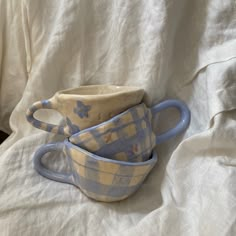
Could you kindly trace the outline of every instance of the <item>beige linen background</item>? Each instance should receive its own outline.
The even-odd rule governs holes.
[[[229,235],[236,235],[236,145],[236,3],[232,0],[162,0],[158,1],[116,0],[42,0],[0,0],[0,129],[12,134],[0,147],[0,235],[43,235],[106,235],[110,236],[117,235],[185,235],[212,235],[216,236]],[[51,97],[57,90],[80,86],[86,84],[103,84],[134,85],[142,87],[146,90],[145,102],[150,106],[166,98],[178,98],[185,101],[191,110],[192,116],[190,127],[185,134],[157,147],[159,158],[158,163],[142,187],[135,195],[124,201],[110,204],[94,202],[86,197],[75,187],[50,181],[38,175],[32,167],[32,155],[40,145],[63,138],[31,127],[25,120],[26,109],[35,101]],[[160,115],[157,130],[160,131],[174,124],[177,112],[169,111]],[[56,123],[61,117],[53,112],[43,111],[37,116]],[[57,168],[62,168],[63,159],[59,154],[51,159],[59,159]],[[56,168],[55,163],[49,163]]]

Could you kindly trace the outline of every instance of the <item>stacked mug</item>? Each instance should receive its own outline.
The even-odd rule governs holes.
[[[67,138],[62,142],[52,143],[41,146],[35,153],[33,159],[34,167],[39,174],[49,179],[60,182],[71,184],[80,188],[81,191],[90,198],[100,201],[108,202],[119,201],[128,197],[138,189],[157,162],[157,155],[153,150],[156,145],[165,141],[184,131],[188,127],[190,120],[190,114],[189,110],[185,104],[178,100],[166,100],[149,108],[142,102],[144,94],[144,90],[140,88],[127,86],[103,85],[91,85],[57,92],[52,98],[34,103],[27,111],[26,118],[35,127],[53,133],[64,135]],[[152,121],[156,114],[170,107],[176,108],[180,113],[180,119],[176,126],[164,133],[157,135],[153,132]],[[42,162],[42,158],[46,153],[60,150],[66,157],[71,170],[69,174],[61,173],[48,169]],[[49,124],[38,120],[34,117],[34,113],[40,109],[53,109],[61,113],[65,121],[65,125],[59,125]]]

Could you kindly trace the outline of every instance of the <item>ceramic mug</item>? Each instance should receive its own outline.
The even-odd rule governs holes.
[[[140,88],[127,86],[103,85],[89,85],[87,86],[81,86],[78,88],[59,91],[50,99],[36,102],[27,110],[26,116],[27,120],[35,127],[50,132],[69,136],[84,129],[98,124],[105,121],[118,114],[135,105],[140,103],[144,94],[144,90]],[[53,109],[62,114],[66,122],[66,125],[55,125],[40,121],[34,118],[34,113],[40,109]]]
[[[188,127],[190,120],[190,111],[184,103],[178,100],[166,100],[148,109],[144,103],[137,105],[114,117],[107,121],[74,134],[69,139],[69,141],[82,148],[97,155],[112,159],[133,162],[146,161],[150,156],[153,149],[156,145],[169,139],[184,131]],[[153,132],[152,123],[152,119],[157,113],[171,107],[176,108],[180,113],[180,119],[175,127],[162,134],[157,135]]]
[[[33,158],[34,167],[39,174],[49,179],[60,182],[71,184],[80,188],[83,193],[94,200],[108,202],[119,201],[128,197],[136,191],[141,185],[157,161],[157,156],[154,152],[151,156],[150,159],[144,162],[138,162],[136,163],[113,160],[101,157],[80,148],[65,140],[64,142],[44,145],[37,150]],[[54,151],[62,151],[67,158],[72,173],[67,174],[63,173],[59,173],[49,169],[42,164],[42,159],[45,154]]]

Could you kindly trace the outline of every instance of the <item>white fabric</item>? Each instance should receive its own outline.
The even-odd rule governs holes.
[[[95,1],[31,0],[0,0],[0,129],[13,134],[0,146],[0,235],[131,235],[215,235],[236,235],[236,149],[235,145],[236,135],[236,9],[234,0],[178,0],[117,1],[103,0]],[[73,186],[50,181],[38,175],[32,167],[32,156],[39,145],[64,138],[32,128],[25,119],[26,109],[35,101],[51,97],[58,90],[78,86],[84,84],[105,84],[134,85],[143,87],[146,92],[145,102],[149,105],[154,104],[166,98],[178,98],[184,100],[190,107],[192,114],[191,124],[187,132],[183,135],[157,147],[159,162],[138,192],[127,200],[117,203],[101,203],[90,200]],[[174,124],[176,112],[171,111],[161,114],[157,127],[159,131]],[[43,111],[37,116],[49,121],[58,123],[58,114]]]

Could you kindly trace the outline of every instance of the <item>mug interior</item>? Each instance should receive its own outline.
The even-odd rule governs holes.
[[[103,163],[108,167],[107,172],[108,173],[110,173],[109,167],[112,167],[108,165],[111,164],[125,167],[127,166],[131,167],[135,167],[139,166],[140,167],[153,165],[157,160],[157,156],[156,152],[153,152],[148,160],[140,162],[131,162],[116,160],[111,159],[100,156],[97,155],[79,147],[73,144],[67,140],[63,141],[69,150],[72,161],[73,160],[77,159],[76,156],[78,156],[78,159],[82,159],[80,158],[83,157],[84,161],[83,160],[85,167],[86,165],[85,163],[93,163],[97,162]]]

